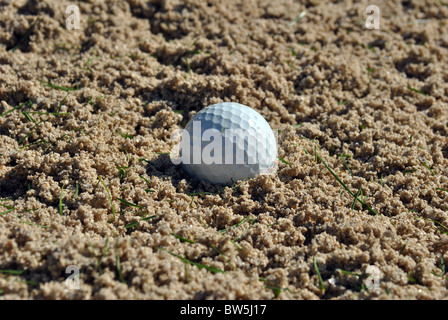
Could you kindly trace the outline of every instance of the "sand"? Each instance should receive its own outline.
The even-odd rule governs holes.
[[[448,5],[443,1],[209,1],[99,1],[16,1],[0,0],[0,123],[0,299],[442,299],[448,296],[444,262],[448,260],[448,35],[447,31]],[[182,129],[193,114],[210,104],[229,100],[247,105],[261,113],[278,134],[278,171],[223,188],[193,179],[169,159],[176,142],[169,139],[174,129]],[[81,13],[80,30],[66,29],[67,5],[78,4]],[[366,29],[366,6],[373,4],[381,9],[380,29]],[[79,289],[67,288],[68,266],[79,269]],[[375,287],[368,287],[366,280],[372,267],[379,271]],[[348,187],[352,195],[340,185],[328,168]]]

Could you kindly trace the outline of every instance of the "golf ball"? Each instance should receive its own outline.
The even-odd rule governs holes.
[[[255,110],[242,104],[225,102],[209,106],[197,113],[187,124],[182,134],[180,153],[181,161],[184,168],[189,174],[197,178],[216,184],[226,185],[241,180],[270,172],[277,163],[277,141],[273,131],[265,119]]]

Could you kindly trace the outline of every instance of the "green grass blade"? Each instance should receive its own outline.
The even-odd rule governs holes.
[[[353,211],[355,207],[355,206],[361,191],[361,187],[360,186],[357,192],[351,208]]]
[[[62,115],[71,115],[71,113],[66,113],[54,112],[50,112],[34,111],[30,111],[26,113],[30,114],[47,115],[59,116]]]
[[[128,135],[124,133],[119,130],[118,129],[116,133],[123,137],[123,138],[132,140],[134,137],[135,136]]]
[[[406,174],[413,173],[418,171],[418,169],[406,169],[408,170],[404,170],[403,173]]]
[[[121,264],[119,250],[119,238],[117,238],[116,253],[116,259],[117,269],[120,281],[123,283],[125,283],[124,277],[123,277],[121,269]]]
[[[32,130],[42,123],[46,122],[44,121],[40,121],[40,122],[33,124],[35,125],[31,128],[31,132],[26,135],[18,141],[18,143],[19,145],[23,143],[24,139],[25,140],[34,133]]]
[[[230,240],[230,242],[231,242],[240,250],[242,250],[243,249],[241,245],[235,241],[234,240]]]
[[[339,272],[345,275],[353,275],[358,276],[358,275],[350,271],[347,271],[342,269],[338,269]]]
[[[423,220],[429,221],[433,223],[438,226],[437,229],[441,232],[448,235],[448,227],[447,227],[438,221],[431,219],[420,216],[417,214],[414,216],[416,217]]]
[[[101,178],[101,177],[98,176],[98,179],[103,186],[108,196],[110,202],[111,208],[113,215],[113,222],[115,222],[115,218],[116,214],[115,215],[115,210],[112,197],[110,192],[109,190]]]
[[[190,64],[188,60],[188,58],[184,58],[185,62],[187,66],[187,70],[190,75],[191,75],[192,72]]]
[[[125,227],[126,229],[133,228],[138,225],[138,223],[141,221],[139,220],[137,221],[136,221],[127,225],[125,225]]]
[[[193,265],[201,269],[203,268],[213,273],[226,273],[225,271],[220,269],[202,264],[194,262],[186,258],[176,254],[172,252],[162,248],[159,248],[159,250],[161,250],[165,251],[171,255],[172,255],[178,258],[184,262],[184,263]]]
[[[72,91],[76,91],[80,89],[78,88],[73,88],[61,86],[56,85],[51,81],[47,82],[41,82],[42,85],[46,87],[50,87],[50,88],[67,92]]]
[[[0,270],[0,273],[4,274],[15,275],[20,275],[24,273],[26,271],[22,270]]]
[[[125,226],[126,229],[133,228],[138,225],[139,222],[142,221],[147,221],[155,217],[156,217],[156,215],[152,215],[154,216],[145,217],[141,219],[131,223]]]
[[[33,123],[37,123],[36,122],[29,114],[29,112],[23,111],[22,110],[22,114],[27,118],[27,120]]]
[[[319,283],[320,288],[324,291],[325,291],[325,287],[319,270],[317,264],[317,260],[315,256],[314,259],[314,268],[316,273],[318,277]]]
[[[126,205],[129,206],[135,207],[140,209],[144,209],[145,208],[136,204],[132,203],[120,198],[116,198],[117,200]]]
[[[429,96],[429,95],[421,90],[419,90],[409,86],[408,88],[407,86],[408,89],[414,92],[421,94],[425,96]]]
[[[315,154],[324,165],[327,169],[333,176],[341,185],[345,190],[349,192],[349,194],[355,197],[355,195],[345,184],[336,174],[326,163],[319,153],[315,150]],[[372,213],[376,215],[378,215],[378,213],[369,206],[362,200],[359,198],[357,198],[357,201],[361,203],[364,206]]]
[[[108,235],[105,241],[105,245],[103,249],[103,256],[104,256],[108,255],[109,249],[109,243],[110,239]]]
[[[345,184],[334,172],[326,163],[320,155],[315,151],[315,152],[317,156],[321,161],[327,169],[333,176],[341,185],[341,186],[353,196],[355,196],[353,193]]]
[[[290,163],[284,159],[283,158],[279,158],[280,161],[288,165],[290,165]]]
[[[59,113],[60,109],[66,100],[67,96],[68,98],[69,92],[67,92],[66,96],[62,99],[60,103],[59,103],[55,113]]]
[[[7,214],[13,211],[14,209],[15,208],[10,208],[12,209],[9,209],[5,211],[0,213],[0,216]]]
[[[29,224],[27,225],[35,226],[43,228],[49,229],[53,228],[51,226],[47,226],[33,223],[27,221],[21,220],[19,220],[20,223]]]
[[[346,157],[341,158],[343,159],[343,162],[345,166],[349,172],[352,177],[353,177],[353,173],[349,167],[347,162],[345,158]]]
[[[234,228],[236,228],[240,226],[244,223],[250,218],[248,217],[246,217],[236,224],[231,226],[228,228],[222,230],[218,230],[217,232],[222,233],[224,233]]]
[[[406,248],[406,244],[404,244],[400,250],[399,252],[400,256],[404,251]]]
[[[248,227],[238,236],[232,240],[235,243],[247,234],[252,226],[253,226],[256,221],[257,220],[251,219],[250,218],[250,223]]]
[[[151,186],[151,182],[143,176],[141,175],[139,175],[140,178],[144,180],[147,184],[149,186]]]
[[[171,235],[183,242],[187,242],[188,243],[193,244],[196,243],[192,240],[185,238],[174,233],[171,233]]]
[[[422,165],[428,169],[431,173],[432,175],[436,175],[434,171],[427,165],[425,161],[422,161]]]
[[[7,111],[0,115],[0,117],[3,117],[10,113],[23,107],[24,105],[32,103],[31,102],[30,100],[26,102],[21,104],[20,105],[13,108]]]
[[[151,186],[151,182],[143,176],[141,175],[139,175],[140,178],[144,180],[147,184],[149,186]],[[148,188],[147,189],[146,187],[145,192],[150,193],[154,192],[156,191]],[[140,163],[140,160],[143,160],[142,161],[145,159],[139,159],[139,161]],[[145,161],[147,161],[146,159]]]
[[[205,192],[194,192],[196,193],[192,193],[186,194],[189,196],[194,197],[192,196],[203,195],[217,195],[217,193]]]

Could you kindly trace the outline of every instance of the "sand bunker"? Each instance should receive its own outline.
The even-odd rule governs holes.
[[[439,299],[447,296],[448,224],[448,5],[443,1],[281,1],[99,1],[0,1],[0,226],[0,299]],[[279,135],[279,161],[277,174],[261,176],[224,188],[192,179],[170,160],[172,131],[183,128],[192,115],[207,105],[229,100],[250,106],[262,114]],[[377,5],[381,12],[380,28],[370,30],[365,27],[367,5]],[[74,4],[80,8],[80,29],[66,29],[67,7]],[[79,289],[67,288],[79,283]]]

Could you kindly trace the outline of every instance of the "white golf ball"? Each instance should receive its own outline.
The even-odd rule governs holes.
[[[209,106],[200,111],[188,122],[182,135],[180,155],[183,166],[189,174],[199,179],[206,180],[215,184],[230,184],[241,180],[270,172],[277,163],[277,141],[273,131],[265,119],[255,110],[247,106],[237,103],[230,103],[226,102]]]

